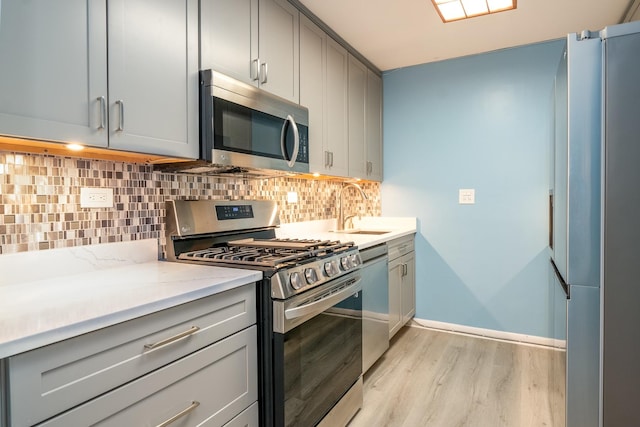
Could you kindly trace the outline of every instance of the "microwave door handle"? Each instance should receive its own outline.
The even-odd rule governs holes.
[[[291,157],[287,163],[289,167],[294,167],[298,155],[299,147],[299,133],[297,125],[294,119],[291,115],[288,115],[283,124],[281,132],[281,149],[283,158],[287,160],[286,144],[286,140],[287,128],[289,124],[291,125],[294,133],[294,148]]]

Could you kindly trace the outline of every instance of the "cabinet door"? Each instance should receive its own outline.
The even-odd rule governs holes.
[[[396,259],[389,261],[389,324],[389,339],[391,339],[402,326],[402,303],[401,296],[402,274],[403,268],[401,258],[396,258]]]
[[[107,90],[106,1],[72,0],[49,1],[45,0],[3,0],[0,6],[0,134],[65,142],[76,142],[97,146],[106,146],[108,138],[106,128],[106,116],[101,114],[102,98],[106,104]]]
[[[349,158],[348,139],[348,54],[345,49],[332,39],[328,38],[327,43],[326,92],[326,107],[325,126],[327,138],[327,150],[330,154],[329,163],[326,173],[336,176],[349,176],[348,165]]]
[[[325,139],[325,81],[326,59],[326,46],[327,38],[325,33],[305,16],[301,16],[300,21],[300,104],[308,108],[309,112],[309,152],[310,172],[325,173],[326,160],[325,151],[326,146]]]
[[[383,174],[382,169],[382,153],[383,149],[382,136],[382,79],[371,70],[367,70],[366,112],[365,143],[365,159],[366,179],[377,181],[382,181]]]
[[[415,252],[410,252],[402,257],[403,272],[401,290],[402,323],[404,326],[415,314],[416,297],[415,296]]]
[[[198,157],[198,0],[109,0],[108,16],[109,76],[109,109],[110,147],[124,150],[182,157]]]
[[[297,9],[285,0],[260,0],[259,7],[259,48],[260,68],[259,73],[260,85],[263,89],[296,103],[299,103],[299,13]]]
[[[95,426],[108,427],[135,426],[198,426],[207,427],[222,426],[258,400],[257,385],[257,333],[254,325],[200,350],[72,409],[39,425],[41,427]],[[171,423],[171,418],[177,422]]]
[[[258,85],[256,64],[251,61],[258,58],[258,0],[201,0],[200,8],[200,61],[202,69],[212,69],[235,78],[249,84]]]
[[[349,176],[357,178],[366,178],[365,165],[365,101],[367,81],[367,69],[363,64],[353,57],[349,55],[348,115],[348,124],[349,134],[348,138],[349,154]]]

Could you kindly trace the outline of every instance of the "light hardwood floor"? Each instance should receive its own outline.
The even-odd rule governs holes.
[[[404,327],[394,338],[388,351],[364,376],[364,406],[350,423],[349,427],[531,427],[535,426],[564,427],[564,396],[561,390],[549,391],[549,372],[553,363],[558,363],[565,354],[555,350],[491,340],[415,327]]]

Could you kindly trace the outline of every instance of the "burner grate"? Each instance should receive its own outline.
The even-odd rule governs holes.
[[[258,266],[274,268],[282,268],[300,261],[309,260],[339,253],[352,247],[354,242],[343,243],[339,241],[298,239],[242,239],[228,242],[224,245],[180,254],[179,259],[213,263],[218,262],[250,266]]]

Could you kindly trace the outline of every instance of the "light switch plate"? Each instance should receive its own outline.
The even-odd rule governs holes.
[[[112,188],[84,187],[80,188],[80,208],[92,208],[113,207],[114,201]]]
[[[475,189],[459,189],[459,204],[475,204]]]

